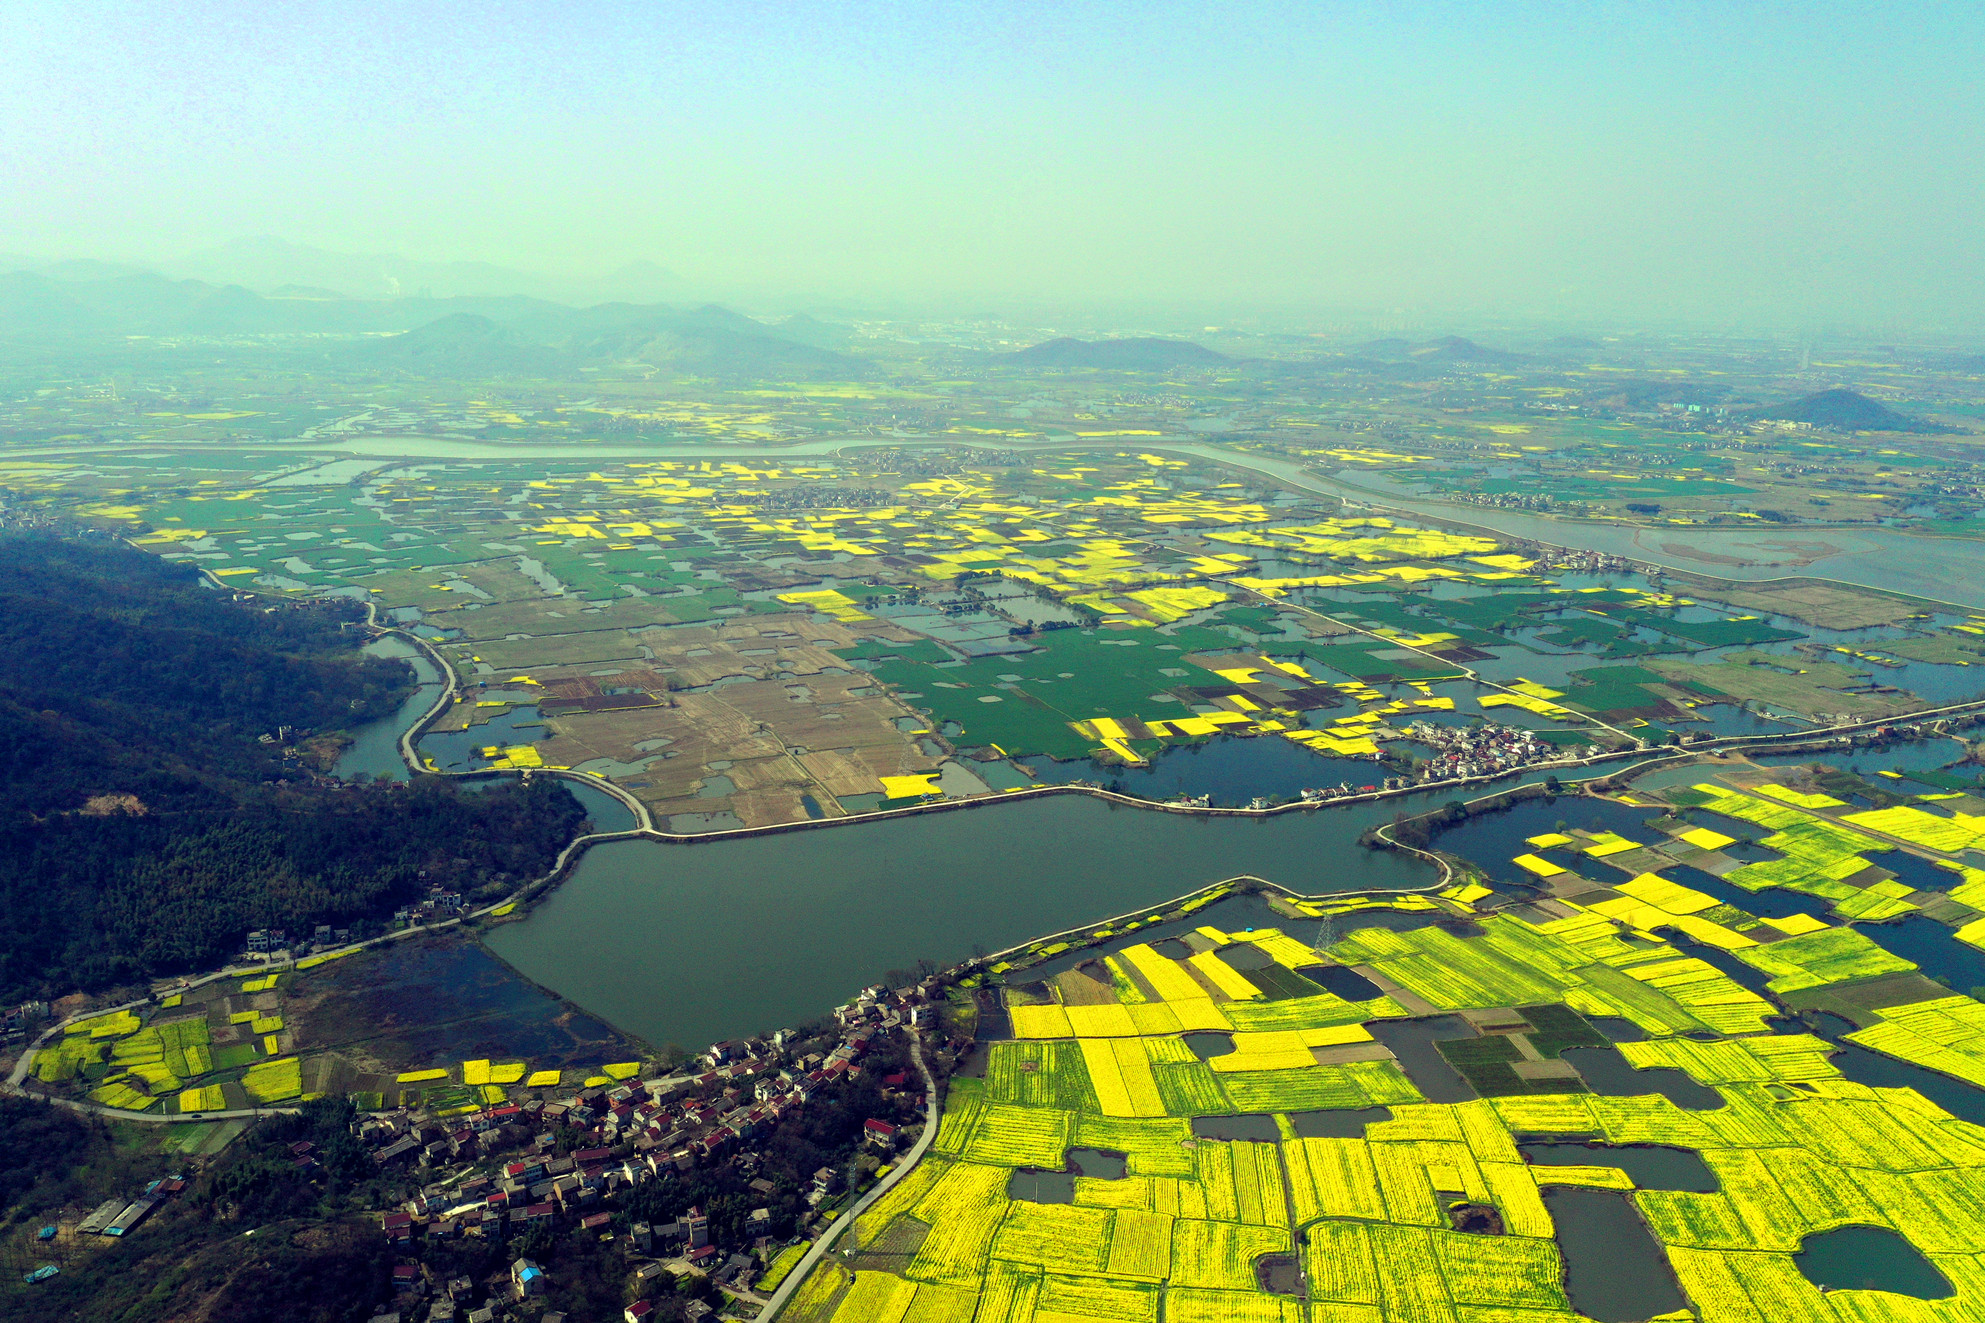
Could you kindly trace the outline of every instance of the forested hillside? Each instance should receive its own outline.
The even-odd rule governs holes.
[[[410,677],[404,663],[362,657],[357,632],[339,625],[364,619],[360,606],[347,600],[268,610],[202,586],[194,570],[116,544],[67,542],[44,536],[0,537],[0,776],[7,813],[37,816],[83,808],[92,795],[134,794],[152,811],[220,805],[248,784],[283,775],[278,755],[255,738],[281,725],[332,730],[384,715],[408,692]]]
[[[9,919],[0,929],[0,1000],[107,986],[212,964],[234,950],[251,928],[374,920],[439,883],[473,893],[542,871],[576,830],[584,811],[552,782],[465,794],[433,778],[406,785],[344,786],[309,774],[258,737],[283,725],[314,732],[346,727],[391,711],[412,684],[404,664],[363,657],[356,604],[340,602],[271,609],[202,587],[194,571],[117,545],[0,535],[0,859],[0,900]]]

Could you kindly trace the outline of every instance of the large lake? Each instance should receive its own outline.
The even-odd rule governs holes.
[[[912,817],[710,843],[615,842],[593,847],[562,886],[524,921],[491,931],[487,945],[528,977],[656,1046],[673,1043],[692,1048],[815,1018],[884,976],[923,957],[944,964],[1162,901],[1226,878],[1250,873],[1308,893],[1426,885],[1435,870],[1410,856],[1362,849],[1356,839],[1367,827],[1420,807],[1399,800],[1258,818],[1184,816],[1067,794]]]

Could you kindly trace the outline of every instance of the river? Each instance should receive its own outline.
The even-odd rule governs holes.
[[[439,672],[422,651],[402,638],[387,635],[367,644],[362,650],[368,656],[406,660],[414,667],[417,687],[392,715],[368,723],[350,732],[352,742],[341,754],[332,768],[334,775],[348,778],[363,774],[376,779],[406,780],[408,772],[399,750],[399,737],[433,706],[445,686]]]

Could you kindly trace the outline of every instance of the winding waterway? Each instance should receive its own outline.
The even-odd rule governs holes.
[[[405,660],[411,664],[418,684],[392,715],[368,723],[350,732],[353,741],[340,755],[333,767],[334,775],[348,778],[363,774],[376,779],[406,780],[408,772],[399,750],[399,737],[432,707],[444,688],[442,676],[423,652],[404,639],[388,635],[368,643],[362,650],[367,656]]]

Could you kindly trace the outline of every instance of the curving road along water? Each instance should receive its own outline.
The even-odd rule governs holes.
[[[1745,582],[1801,576],[1893,591],[1960,606],[1985,609],[1985,539],[1938,538],[1885,529],[1765,528],[1663,528],[1552,519],[1524,512],[1445,504],[1312,471],[1295,463],[1183,437],[1137,439],[1137,448],[1190,455],[1269,476],[1295,488],[1357,501],[1391,512],[1434,518],[1546,544],[1627,557],[1676,570]],[[694,444],[510,444],[447,437],[321,435],[257,444],[254,451],[393,459],[553,461],[819,457],[881,446],[973,446],[1014,450],[1122,449],[1124,441],[1072,437],[1036,442],[919,434],[852,439],[825,438],[779,447]],[[176,449],[154,442],[146,445],[33,447],[5,452],[24,457]],[[351,476],[340,468],[337,482]]]

